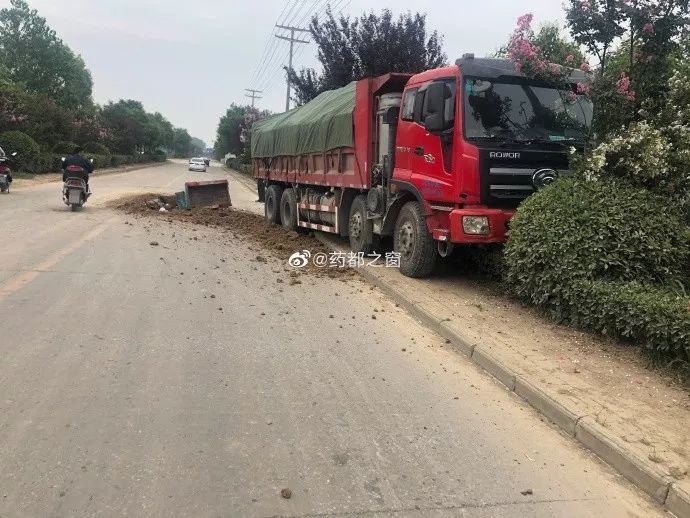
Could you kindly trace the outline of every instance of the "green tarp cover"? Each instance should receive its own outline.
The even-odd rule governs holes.
[[[255,123],[252,128],[251,146],[253,159],[278,156],[294,156],[310,153],[321,153],[341,147],[353,147],[353,113],[355,105],[355,87],[357,83],[353,82],[340,89],[324,92],[305,105],[282,114],[276,115]]]

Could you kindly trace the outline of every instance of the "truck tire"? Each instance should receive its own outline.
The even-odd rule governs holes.
[[[349,238],[352,251],[356,253],[363,253],[367,255],[371,254],[379,244],[379,238],[373,232],[373,221],[367,218],[367,211],[366,196],[359,195],[354,198],[350,209],[349,220]]]
[[[265,210],[265,217],[266,221],[272,224],[280,224],[280,203],[283,190],[280,185],[273,184],[266,189]]]
[[[280,217],[283,228],[288,231],[297,231],[297,200],[295,191],[291,187],[283,191],[280,204]]]
[[[422,208],[418,202],[408,202],[401,209],[396,222],[394,234],[394,251],[400,254],[400,271],[403,275],[414,278],[421,278],[429,276],[434,269],[438,256],[435,242],[426,225],[426,220]]]

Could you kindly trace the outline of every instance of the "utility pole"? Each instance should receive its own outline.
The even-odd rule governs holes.
[[[260,90],[248,89],[244,89],[249,93],[244,96],[252,99],[252,101],[251,105],[253,109],[255,106],[255,100],[260,98],[261,100],[262,96],[256,95],[264,92]]]
[[[294,44],[298,43],[307,44],[311,42],[298,39],[294,36],[296,32],[301,32],[303,33],[310,32],[309,30],[290,26],[276,25],[278,28],[290,31],[290,37],[276,35],[276,37],[290,42],[290,47],[288,71],[292,70],[293,66]],[[290,105],[291,85],[289,73],[288,72],[287,83],[286,111],[290,110]]]

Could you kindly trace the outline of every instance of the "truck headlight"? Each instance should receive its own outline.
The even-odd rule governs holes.
[[[489,218],[485,216],[463,216],[463,230],[465,234],[474,235],[487,235],[490,233]]]

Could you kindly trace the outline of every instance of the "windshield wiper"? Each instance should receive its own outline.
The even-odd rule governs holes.
[[[565,137],[556,139],[552,139],[543,137],[533,138],[519,139],[518,142],[529,145],[536,144],[554,144],[564,146],[562,147],[568,146],[574,143],[583,142],[585,139],[579,139],[571,137]]]
[[[503,144],[514,144],[522,142],[513,136],[492,134],[488,135],[476,136],[468,137],[468,140],[482,140],[495,141],[499,142]]]

